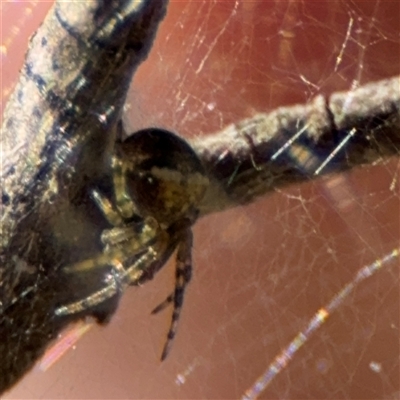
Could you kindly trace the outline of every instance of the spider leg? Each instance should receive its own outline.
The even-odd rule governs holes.
[[[108,230],[104,230],[101,236],[102,243],[106,246],[113,246],[121,244],[128,241],[134,241],[133,245],[137,247],[142,247],[146,245],[151,238],[155,238],[160,229],[159,225],[155,219],[151,217],[146,217],[141,224],[135,223],[130,223],[123,226],[118,226]],[[131,248],[131,251],[136,250]]]
[[[192,260],[191,253],[193,238],[191,230],[188,229],[185,236],[179,245],[177,255],[177,259],[175,279],[175,288],[174,293],[169,295],[162,303],[153,310],[153,313],[160,311],[166,307],[169,304],[173,302],[173,312],[169,330],[167,336],[167,340],[164,346],[161,358],[161,362],[166,358],[170,350],[174,338],[177,331],[177,328],[183,303],[185,289],[191,278],[192,272]]]
[[[152,310],[151,313],[152,314],[156,314],[165,309],[168,305],[172,303],[174,299],[174,293],[169,294],[166,299]]]
[[[128,285],[133,284],[139,281],[144,271],[148,265],[157,260],[159,256],[158,249],[151,246],[148,250],[133,263],[129,268],[125,269],[121,263],[116,260],[112,262],[112,269],[107,278],[109,282],[106,286],[87,297],[78,301],[60,307],[55,310],[55,314],[60,316],[78,313],[95,306],[101,303],[117,294],[122,294]]]
[[[92,194],[91,192],[92,197],[99,208],[109,223],[114,226],[121,225],[123,222],[123,220],[119,214],[114,210],[112,205],[108,198],[106,197],[96,190],[92,190]]]
[[[116,202],[116,206],[120,213],[124,218],[131,218],[134,214],[138,214],[138,210],[127,189],[126,176],[126,164],[121,158],[116,155],[114,155],[112,160],[113,176],[115,198]]]
[[[125,260],[149,246],[154,239],[163,235],[156,221],[152,217],[146,218],[141,231],[139,233],[130,227],[117,227],[107,231],[103,232],[102,238],[103,244],[105,244],[107,249],[105,252],[94,258],[84,260],[63,268],[64,271],[70,273],[90,270],[96,268],[101,268],[108,265],[113,265],[113,260]],[[165,236],[160,242],[165,243],[168,239]]]
[[[97,291],[91,295],[81,300],[59,307],[55,310],[55,314],[59,316],[79,313],[100,303],[115,295],[118,292],[122,291],[122,284],[121,280],[120,275],[124,273],[124,269],[122,265],[119,261],[115,260],[112,264],[113,268],[111,273],[108,277],[109,283],[104,288]]]

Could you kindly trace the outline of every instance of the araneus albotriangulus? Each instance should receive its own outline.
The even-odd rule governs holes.
[[[97,190],[92,189],[92,197],[95,202],[112,228],[102,231],[103,252],[95,257],[81,261],[64,269],[70,272],[86,271],[95,268],[109,268],[105,278],[105,286],[97,291],[78,301],[56,308],[56,315],[66,315],[78,313],[91,308],[114,296],[120,296],[127,286],[139,284],[151,278],[164,264],[177,247],[175,289],[152,313],[157,313],[173,302],[172,319],[161,359],[165,360],[176,332],[186,286],[191,279],[192,265],[191,253],[192,241],[191,227],[198,216],[198,205],[203,197],[209,182],[199,159],[188,143],[174,134],[165,130],[151,128],[137,132],[125,140],[117,140],[111,161],[112,165],[113,197],[108,198]]]

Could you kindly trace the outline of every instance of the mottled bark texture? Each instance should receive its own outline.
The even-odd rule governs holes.
[[[308,181],[335,172],[343,171],[358,166],[384,162],[391,156],[400,155],[400,76],[368,84],[353,91],[335,93],[328,97],[318,96],[306,104],[279,108],[267,114],[259,114],[251,118],[231,125],[221,131],[192,142],[193,146],[206,167],[212,184],[201,208],[203,214],[221,210],[230,206],[247,203],[259,196],[286,185]]]
[[[79,296],[86,295],[89,288],[103,285],[103,272],[95,271],[77,279],[60,271],[60,266],[100,251],[99,235],[103,227],[97,221],[102,219],[88,197],[87,187],[102,184],[107,191],[108,161],[112,148],[126,95],[133,73],[148,54],[159,24],[165,14],[167,0],[98,1],[89,2],[56,2],[39,29],[32,37],[18,83],[5,110],[1,139],[1,229],[0,254],[0,393],[7,389],[23,375],[43,353],[47,345],[71,319],[55,317],[54,310],[59,305],[71,301],[71,290]],[[109,301],[96,315],[105,321],[116,306]]]

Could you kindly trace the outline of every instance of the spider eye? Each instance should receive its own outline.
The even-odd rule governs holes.
[[[159,188],[159,182],[150,174],[146,173],[145,175],[141,177],[138,181],[133,184],[133,186],[136,196],[134,197],[137,197],[137,193],[141,193],[144,195],[148,198],[153,197],[154,200],[154,198],[160,196],[157,192]]]

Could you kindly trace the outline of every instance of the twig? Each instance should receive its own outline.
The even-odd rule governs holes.
[[[204,137],[192,143],[207,169],[213,183],[201,207],[203,214],[221,210],[227,207],[248,203],[257,197],[285,185],[307,181],[334,172],[346,170],[360,165],[373,164],[386,161],[389,156],[400,155],[400,76],[368,84],[353,91],[335,93],[326,99],[322,96],[318,96],[308,104],[279,108],[267,114],[259,114],[251,118],[231,125],[220,132]]]

